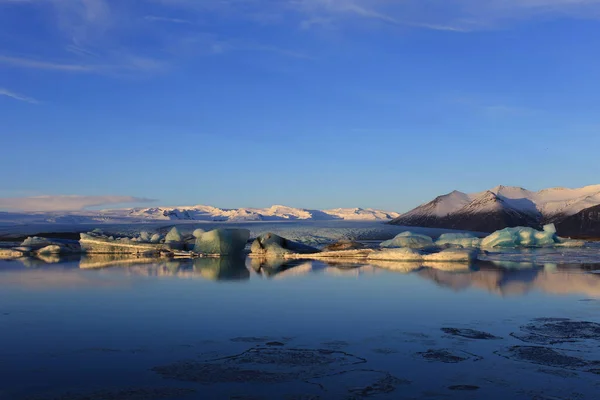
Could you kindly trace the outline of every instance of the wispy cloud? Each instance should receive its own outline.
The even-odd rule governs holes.
[[[166,17],[150,15],[143,16],[146,21],[153,22],[163,22],[179,24],[191,24],[191,21],[183,19]]]
[[[600,0],[225,0],[219,1],[197,0],[146,0],[134,2],[125,2],[113,0],[0,0],[1,10],[14,10],[24,5],[29,11],[36,10],[36,17],[45,22],[39,26],[48,30],[49,44],[40,52],[39,41],[31,41],[31,48],[21,48],[17,51],[0,53],[0,65],[22,68],[79,73],[129,74],[141,71],[151,73],[166,71],[170,65],[184,62],[192,58],[239,50],[276,54],[282,57],[301,59],[312,58],[300,49],[289,48],[275,37],[269,38],[261,30],[266,26],[276,26],[283,34],[301,35],[305,32],[320,29],[350,31],[364,28],[423,29],[452,33],[461,33],[502,28],[516,22],[539,18],[600,18]],[[212,21],[203,28],[243,21],[245,29],[243,39],[203,30],[192,21]],[[198,47],[191,46],[197,36],[212,37],[218,37],[217,41],[200,41]]]
[[[509,99],[503,99],[483,98],[480,96],[459,95],[461,96],[451,96],[444,99],[446,102],[468,108],[472,112],[476,112],[486,117],[496,118],[515,117],[525,117],[543,113],[543,110],[533,108],[521,105],[515,105],[516,101]]]
[[[111,64],[91,64],[63,63],[47,61],[43,61],[27,58],[6,56],[0,55],[0,65],[4,65],[21,68],[67,72],[109,74],[115,74],[131,72],[150,71],[159,71],[165,69],[165,64],[161,61],[150,58],[132,55],[133,54],[123,54],[113,59]],[[89,51],[87,55],[92,55]]]
[[[19,57],[4,56],[0,55],[0,64],[26,68],[41,69],[61,71],[84,72],[91,72],[99,68],[93,66],[77,64],[61,63],[57,63],[37,60]]]
[[[25,102],[33,104],[37,104],[40,102],[39,101],[33,98],[16,93],[4,88],[0,87],[0,96],[5,96],[16,100]]]
[[[0,198],[0,209],[10,210],[31,211],[66,211],[79,210],[91,207],[96,207],[110,205],[154,202],[157,200],[130,196],[91,196],[69,195],[46,195],[44,196],[21,197],[5,198]]]

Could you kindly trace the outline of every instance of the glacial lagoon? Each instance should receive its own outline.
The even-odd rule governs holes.
[[[72,259],[24,259],[0,262],[0,398],[13,400],[154,399],[469,399],[594,399],[600,390],[600,264],[543,264],[479,261],[471,265],[439,264],[430,267],[412,263],[351,264],[301,260],[268,262],[252,259],[145,260],[102,255]]]

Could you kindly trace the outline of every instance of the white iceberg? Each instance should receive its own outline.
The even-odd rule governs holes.
[[[426,248],[434,246],[432,238],[428,236],[424,235],[416,234],[408,231],[398,234],[397,236],[390,240],[385,241],[380,244],[380,247],[387,248],[398,248],[421,249]]]

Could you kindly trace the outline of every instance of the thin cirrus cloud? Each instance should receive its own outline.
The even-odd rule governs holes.
[[[33,69],[69,73],[128,75],[139,72],[154,73],[168,71],[171,65],[184,62],[192,58],[238,50],[273,53],[283,57],[299,59],[312,59],[300,49],[282,48],[249,28],[242,39],[233,35],[219,36],[218,41],[192,48],[187,43],[196,41],[197,35],[216,36],[207,26],[216,26],[242,20],[259,28],[270,25],[283,33],[290,32],[294,34],[321,29],[349,31],[365,26],[375,30],[379,27],[444,31],[453,34],[509,27],[513,22],[541,18],[600,18],[600,0],[237,0],[215,1],[191,0],[141,0],[137,2],[123,2],[114,0],[0,0],[0,6],[11,12],[23,7],[45,20],[49,35],[54,41],[46,46],[56,52],[45,51],[43,56],[39,54],[38,39],[28,46],[0,54],[0,67]],[[135,37],[144,39],[144,48],[122,45]],[[202,20],[214,21],[204,27],[192,22]],[[314,40],[314,36],[305,35],[305,41]]]
[[[180,24],[191,24],[191,21],[183,19],[177,18],[166,17],[150,15],[147,15],[143,17],[146,21],[153,22],[162,22]]]
[[[600,0],[424,0],[300,0],[292,2],[297,11],[306,15],[308,21],[325,16],[332,17],[342,20],[351,17],[373,20],[388,24],[403,25],[408,27],[438,30],[464,32],[500,28],[514,21],[531,19],[539,17],[550,18],[600,18]]]
[[[20,101],[32,104],[37,104],[40,102],[39,101],[33,98],[20,94],[16,93],[5,88],[0,87],[0,96],[4,96]]]
[[[96,207],[123,204],[142,203],[151,203],[157,201],[153,199],[130,196],[92,196],[70,195],[47,195],[43,196],[22,197],[4,198],[0,198],[0,209],[8,210],[29,211],[71,211],[80,210],[91,207]]]

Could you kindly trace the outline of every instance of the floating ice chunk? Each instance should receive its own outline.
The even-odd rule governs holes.
[[[12,249],[0,248],[0,260],[13,259],[22,257],[27,254],[27,253],[16,249]]]
[[[194,248],[194,252],[215,255],[226,255],[233,256],[242,255],[250,236],[250,231],[246,229],[218,229],[207,232],[205,232],[196,237]]]
[[[160,234],[156,233],[152,235],[149,241],[151,243],[156,244],[160,242],[162,238]]]
[[[142,243],[133,241],[128,238],[120,238],[116,240],[113,236],[100,235],[93,232],[87,234],[81,233],[80,236],[81,238],[79,242],[82,250],[87,253],[118,254],[158,255],[162,252],[166,252],[170,250],[168,246],[164,244],[154,243]]]
[[[182,237],[180,233],[176,227],[173,227],[167,234],[165,238],[165,243],[180,243],[183,241]]]
[[[423,256],[424,262],[468,262],[476,260],[477,258],[478,251],[476,250],[447,249],[437,253],[427,254]]]
[[[62,246],[54,245],[49,245],[38,250],[37,253],[40,254],[60,254],[64,252],[63,248],[60,247]]]
[[[558,243],[555,244],[556,247],[566,247],[570,248],[577,247],[585,247],[586,243],[586,241],[580,240],[576,240],[565,238],[558,237]]]
[[[394,238],[390,240],[385,241],[380,244],[380,247],[387,248],[404,248],[421,249],[434,246],[432,238],[428,236],[424,235],[416,234],[408,231],[402,233],[398,235]]]
[[[379,251],[369,254],[368,259],[373,260],[398,261],[413,262],[469,262],[475,260],[477,256],[477,252],[475,251],[455,249],[447,249],[440,252],[429,254],[424,254],[415,249],[405,248],[396,248]]]
[[[441,235],[435,243],[436,245],[441,246],[448,245],[464,247],[479,247],[481,240],[473,235],[468,233],[446,233]]]
[[[253,255],[276,256],[282,256],[286,254],[308,254],[321,252],[318,249],[296,242],[284,238],[272,233],[268,233],[258,237],[253,243],[251,247],[251,252]]]
[[[200,236],[206,232],[205,230],[201,229],[195,229],[192,234],[195,238],[199,238]]]
[[[543,231],[545,232],[552,233],[556,234],[556,228],[554,224],[552,223],[543,226]]]
[[[149,233],[145,231],[141,231],[140,234],[139,238],[141,242],[150,242],[150,240],[151,238]]]
[[[418,262],[423,261],[423,255],[418,251],[411,248],[406,247],[402,248],[392,248],[385,250],[374,252],[368,255],[368,260],[374,260],[397,261],[405,261],[409,262],[411,261]]]
[[[507,228],[495,232],[482,240],[481,247],[550,247],[555,245],[558,241],[556,234],[550,230],[546,231],[538,231],[532,228],[526,227],[517,227],[513,228]]]
[[[21,244],[21,246],[28,247],[34,250],[40,249],[47,246],[55,244],[52,241],[46,238],[38,237],[27,237]]]
[[[173,227],[167,234],[165,238],[165,243],[169,248],[178,250],[182,250],[184,246],[183,239],[180,233],[176,227]]]
[[[35,251],[39,253],[52,254],[60,254],[80,252],[80,245],[75,241],[58,239],[54,240],[40,237],[29,237],[24,240],[19,248],[22,249],[28,249],[28,251]]]

